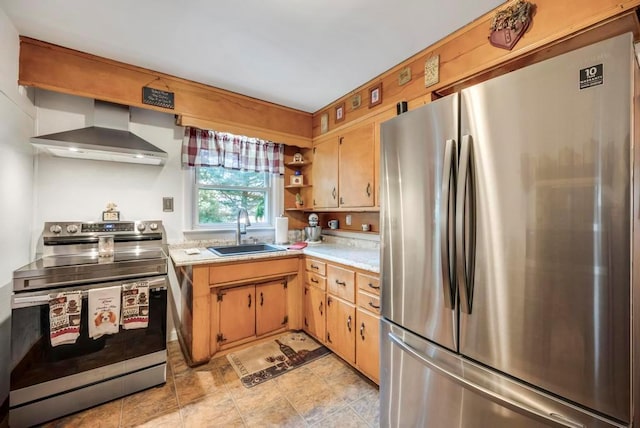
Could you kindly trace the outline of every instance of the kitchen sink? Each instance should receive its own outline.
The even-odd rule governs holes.
[[[223,246],[207,247],[207,249],[217,255],[222,256],[231,256],[247,254],[260,253],[281,251],[285,251],[284,249],[273,246],[266,244],[241,244],[243,245]]]

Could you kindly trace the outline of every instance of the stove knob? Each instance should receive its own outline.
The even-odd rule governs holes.
[[[138,223],[137,228],[137,230],[141,232],[145,230],[146,226],[144,223]]]
[[[68,233],[73,234],[78,232],[78,226],[74,224],[70,225],[68,225],[66,229]]]
[[[152,223],[149,225],[150,229],[154,231],[158,229],[158,227],[157,223]]]
[[[51,233],[58,234],[62,231],[62,229],[60,225],[52,225],[49,230],[50,230]]]

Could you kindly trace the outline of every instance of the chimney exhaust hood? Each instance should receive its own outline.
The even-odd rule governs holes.
[[[31,138],[32,145],[54,156],[72,158],[111,161],[163,166],[167,158],[167,153],[129,131],[129,107],[95,100],[94,105],[94,126],[35,137]]]

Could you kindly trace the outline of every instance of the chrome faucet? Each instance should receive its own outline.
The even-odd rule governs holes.
[[[251,225],[249,218],[248,211],[242,207],[238,209],[237,219],[236,240],[236,244],[239,245],[241,244],[241,235],[246,233],[246,227]],[[241,232],[241,218],[243,218],[243,222],[244,226]]]

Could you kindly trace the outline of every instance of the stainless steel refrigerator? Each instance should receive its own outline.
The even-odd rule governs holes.
[[[382,290],[381,367],[381,426],[437,427],[630,426],[638,410],[638,373],[632,370],[632,361],[638,363],[638,342],[633,343],[632,312],[638,319],[638,281],[632,278],[632,262],[636,260],[632,235],[639,214],[634,199],[633,107],[635,62],[631,34],[621,35],[500,76],[391,119],[381,125],[381,268]]]

